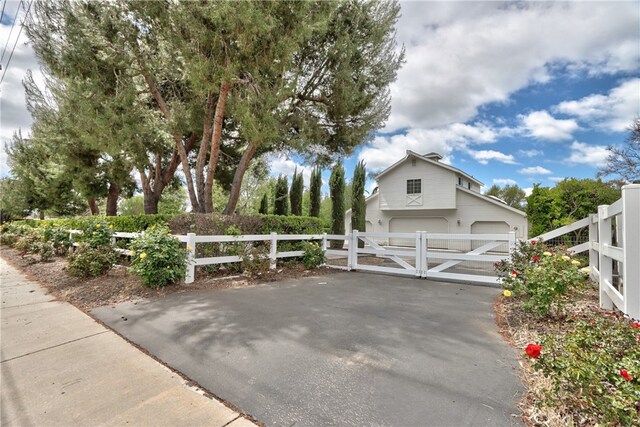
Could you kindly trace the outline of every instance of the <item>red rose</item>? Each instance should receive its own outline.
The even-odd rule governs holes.
[[[630,381],[633,377],[624,369],[622,369],[619,371],[621,376],[627,381]]]
[[[535,344],[531,343],[529,344],[528,344],[525,350],[526,354],[535,359],[539,357],[542,349],[542,346]]]
[[[512,270],[511,273],[512,276],[516,277],[518,274],[519,273],[515,270]]]
[[[531,240],[531,244],[534,245],[536,245],[537,241],[535,240]]]
[[[640,329],[640,322],[636,321],[634,321],[632,325],[634,327],[632,328]]]
[[[539,258],[537,256],[533,256],[532,260],[537,263],[539,262]]]

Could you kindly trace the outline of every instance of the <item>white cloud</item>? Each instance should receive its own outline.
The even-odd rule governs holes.
[[[4,149],[4,145],[10,143],[14,133],[21,129],[24,136],[29,136],[32,119],[25,105],[25,95],[22,83],[28,69],[32,70],[36,82],[42,87],[44,80],[32,48],[27,44],[28,40],[24,29],[17,40],[19,25],[24,15],[24,8],[19,12],[16,24],[10,38],[11,26],[10,20],[15,16],[20,2],[12,1],[7,1],[3,21],[0,25],[0,40],[2,40],[2,47],[8,40],[7,51],[2,62],[2,68],[0,75],[5,74],[0,87],[0,151],[0,176],[6,175],[8,171]],[[16,40],[15,49],[9,63],[9,56]]]
[[[281,155],[270,155],[268,159],[271,175],[276,176],[283,175],[287,177],[290,186],[295,169],[297,169],[298,173],[302,172],[305,187],[309,186],[312,167],[303,165],[296,162],[284,155],[280,154]]]
[[[534,167],[529,167],[521,169],[518,172],[522,174],[531,175],[547,175],[552,173],[551,171],[543,167],[539,166],[532,166]]]
[[[524,126],[524,131],[526,135],[539,139],[554,141],[558,141],[572,139],[572,133],[580,128],[574,119],[557,119],[551,116],[548,112],[543,110],[533,112],[525,116],[519,116]]]
[[[531,150],[519,150],[518,153],[520,156],[527,157],[531,158],[543,155],[544,154],[542,151],[534,149],[529,149]]]
[[[442,162],[450,164],[453,151],[465,149],[470,144],[474,143],[478,144],[495,142],[497,136],[496,131],[484,123],[472,124],[455,123],[448,126],[431,129],[413,128],[402,134],[390,135],[379,135],[359,152],[358,159],[366,162],[369,169],[373,171],[379,171],[402,159],[405,155],[407,150],[411,150],[420,154],[424,154],[435,151],[444,157]]]
[[[531,84],[549,82],[555,70],[563,68],[575,73],[586,71],[591,74],[626,72],[636,72],[640,54],[638,47],[638,15],[636,2],[464,2],[402,2],[402,17],[398,25],[398,40],[406,46],[407,62],[399,72],[397,82],[392,85],[392,112],[386,131],[410,127],[439,127],[455,122],[465,122],[475,116],[479,106],[493,102],[507,102],[510,94]]]
[[[469,155],[473,157],[477,161],[481,164],[487,165],[489,161],[493,160],[508,164],[516,164],[513,155],[507,154],[492,150],[481,150],[479,151],[469,151]]]
[[[577,117],[580,120],[593,127],[611,131],[625,131],[632,122],[634,118],[640,116],[640,78],[635,78],[623,82],[615,88],[611,89],[607,95],[599,94],[593,94],[577,100],[568,101],[562,102],[554,107],[554,111]]]
[[[515,180],[506,178],[498,178],[492,180],[493,184],[504,186],[510,185],[512,186],[517,184],[517,182]]]
[[[571,145],[571,154],[567,162],[578,164],[584,164],[596,167],[602,167],[606,162],[609,152],[606,146],[594,145],[590,145],[574,141]]]
[[[523,190],[525,193],[525,197],[526,197],[530,196],[533,190],[533,187],[526,187],[528,188],[523,188]]]
[[[557,182],[556,183],[564,180],[566,178],[564,177],[549,177],[548,179],[553,182]]]

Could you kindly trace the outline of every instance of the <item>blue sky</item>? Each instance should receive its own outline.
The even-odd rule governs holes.
[[[392,111],[385,127],[344,162],[349,179],[356,161],[365,160],[370,171],[380,171],[403,157],[407,149],[422,153],[439,152],[447,162],[480,179],[486,185],[516,183],[527,190],[538,182],[548,187],[564,177],[593,178],[606,157],[606,146],[624,143],[627,127],[640,113],[640,1],[595,2],[479,2],[475,1],[401,2],[402,15],[397,27],[397,43],[406,47],[406,61],[391,89]],[[20,83],[27,69],[37,70],[37,63],[23,33],[5,78],[0,87],[0,137],[5,143],[18,128],[27,134],[31,121],[24,105],[24,96]],[[295,167],[303,168],[308,182],[310,166],[300,164],[297,157],[272,156],[272,174],[292,174]],[[11,26],[4,17],[0,29],[0,41],[5,42]],[[13,17],[18,3],[9,1],[5,13]],[[0,174],[8,173],[3,152],[0,156]],[[6,67],[6,55],[1,64]]]

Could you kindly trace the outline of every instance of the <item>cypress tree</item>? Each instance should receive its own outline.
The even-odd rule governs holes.
[[[352,207],[351,220],[351,230],[366,231],[366,206],[364,193],[366,177],[366,171],[364,162],[361,161],[355,166],[352,184],[351,209]],[[364,242],[359,239],[358,244],[359,247],[364,247]]]
[[[321,188],[322,184],[321,169],[317,166],[312,172],[310,180],[310,216],[315,217],[320,217],[321,197]]]
[[[293,176],[290,194],[291,210],[291,214],[297,216],[302,216],[302,200],[304,188],[303,177],[302,173],[298,174],[296,169]]]
[[[331,200],[332,202],[331,229],[331,234],[341,235],[345,235],[344,213],[345,215],[344,202],[344,192],[345,186],[344,169],[341,163],[337,163],[332,170],[329,183]],[[341,249],[343,245],[343,241],[333,240],[330,243],[331,247],[335,249]]]
[[[260,203],[259,212],[261,214],[267,214],[268,212],[268,198],[267,193],[265,193],[262,198]]]
[[[276,184],[275,192],[274,207],[274,215],[288,215],[289,211],[288,182],[287,177],[280,175]]]

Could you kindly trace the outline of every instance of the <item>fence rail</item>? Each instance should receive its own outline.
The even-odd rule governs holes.
[[[588,241],[576,245],[568,249],[576,253],[588,251],[591,278],[599,284],[600,294],[600,307],[608,309],[616,308],[632,318],[640,319],[640,183],[622,186],[622,198],[610,205],[602,205],[598,207],[598,213],[529,240],[541,239],[549,241],[584,228],[588,228]]]

